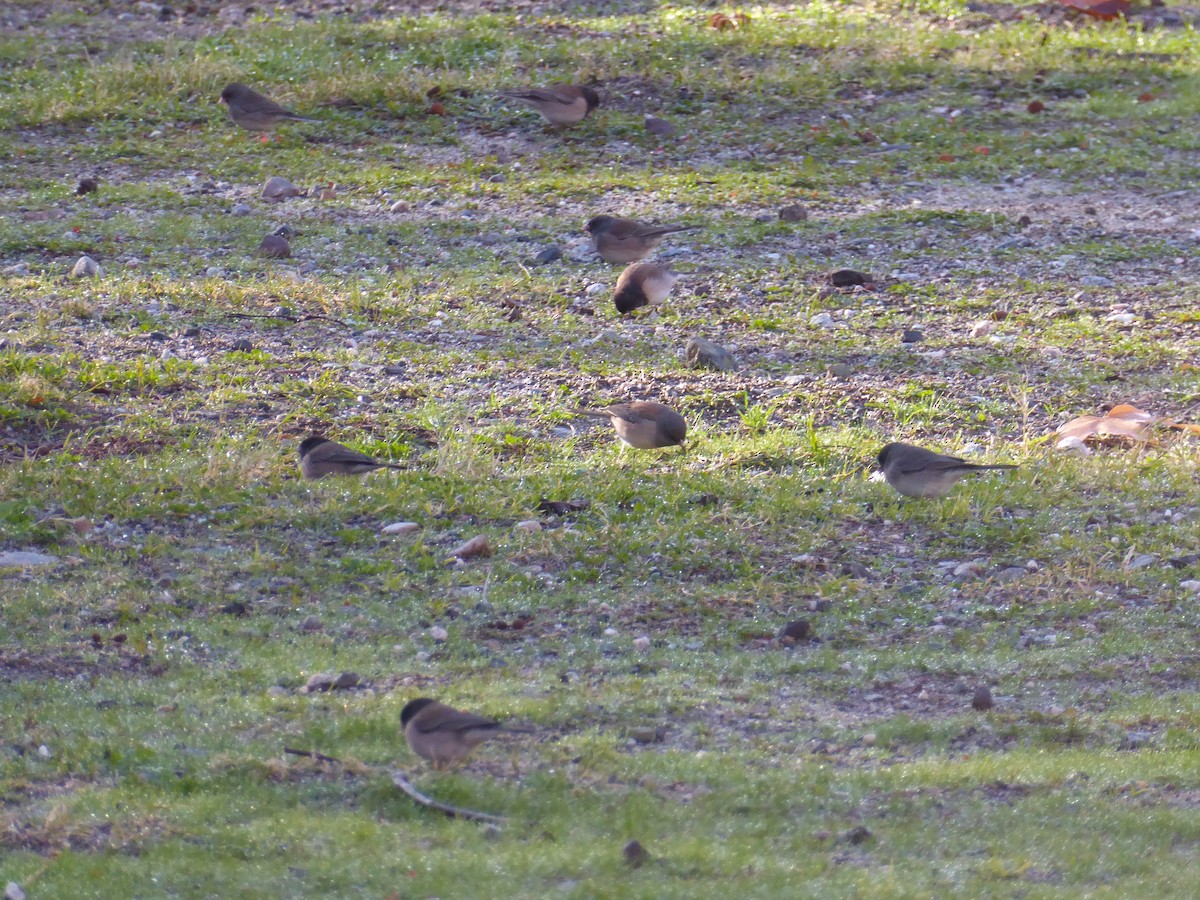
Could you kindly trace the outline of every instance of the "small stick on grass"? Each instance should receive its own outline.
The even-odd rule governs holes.
[[[442,803],[418,791],[403,773],[392,768],[389,772],[394,785],[418,804],[441,813],[451,818],[482,822],[498,826],[504,822],[503,817]],[[340,759],[314,751],[292,748],[284,746],[284,753],[331,763],[341,763]],[[374,767],[370,767],[373,771],[377,771]]]
[[[397,770],[390,770],[393,784],[417,803],[442,813],[450,817],[483,822],[499,826],[504,821],[503,817],[441,803],[423,794],[416,789],[403,773]]]

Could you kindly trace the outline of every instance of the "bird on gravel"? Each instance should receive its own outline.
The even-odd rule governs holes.
[[[618,403],[601,410],[578,408],[572,411],[576,414],[609,419],[620,440],[627,446],[637,449],[658,449],[685,445],[687,425],[683,417],[666,405],[652,401],[635,401],[628,403]]]
[[[878,454],[878,463],[887,482],[901,495],[918,498],[936,498],[946,495],[958,480],[969,474],[990,470],[1012,470],[1018,467],[1010,464],[974,464],[953,456],[945,455],[912,445],[894,442],[886,445]]]
[[[288,120],[304,122],[314,122],[319,120],[303,117],[289,110],[241,83],[231,83],[222,90],[220,100],[227,105],[231,119],[239,126],[248,130],[262,132],[271,132],[280,121]]]
[[[555,84],[544,88],[533,88],[504,92],[502,96],[523,102],[541,114],[549,124],[560,127],[564,127],[576,124],[581,121],[600,105],[600,98],[596,91],[585,85]]]
[[[701,226],[653,226],[635,220],[603,215],[594,217],[586,223],[585,230],[590,236],[592,248],[607,262],[622,264],[637,262],[647,256],[668,234],[697,230]]]
[[[638,308],[661,303],[669,294],[674,285],[681,276],[666,265],[651,263],[636,263],[628,266],[620,275],[614,290],[613,301],[619,313],[627,314]]]
[[[379,468],[403,469],[403,466],[382,462],[322,436],[312,435],[302,441],[299,448],[301,474],[306,479],[319,479],[331,474],[348,475],[362,475]]]
[[[401,712],[401,723],[407,743],[416,754],[432,763],[435,769],[452,765],[466,758],[478,745],[505,732],[522,733],[524,729],[502,725],[494,719],[458,710],[430,698],[418,698],[408,702]]]

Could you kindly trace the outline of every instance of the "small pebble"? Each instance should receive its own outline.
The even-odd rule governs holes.
[[[516,523],[514,529],[518,531],[529,532],[537,532],[542,530],[542,524],[537,520],[524,520]]]
[[[978,711],[985,711],[993,707],[994,701],[990,689],[987,685],[979,685],[975,691],[971,703],[972,708]]]
[[[286,179],[279,176],[273,176],[265,183],[261,194],[263,198],[278,201],[294,197],[300,196],[301,192],[299,188]]]
[[[417,523],[411,522],[396,522],[385,526],[381,529],[383,534],[396,535],[403,535],[412,533],[420,530],[421,526]]]
[[[779,219],[785,222],[796,222],[808,220],[809,215],[808,210],[801,204],[792,204],[782,207],[779,211]]]
[[[631,840],[623,847],[622,854],[623,858],[627,865],[633,868],[638,868],[647,862],[650,858],[649,854],[638,840]]]
[[[435,641],[442,642],[448,639],[449,635],[448,631],[444,627],[438,626],[432,626],[428,632],[429,636]]]
[[[676,133],[676,128],[672,123],[664,119],[652,116],[645,116],[644,125],[646,131],[659,138],[666,138],[673,137]]]

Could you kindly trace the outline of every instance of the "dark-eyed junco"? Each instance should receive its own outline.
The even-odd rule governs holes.
[[[589,87],[580,85],[557,84],[542,88],[534,88],[505,92],[503,96],[523,102],[539,112],[548,123],[557,126],[567,126],[577,124],[593,111],[600,103],[600,98],[596,91]]]
[[[629,403],[614,404],[602,410],[578,409],[572,410],[577,414],[609,419],[621,441],[628,446],[638,449],[655,449],[685,445],[687,425],[682,415],[663,404],[652,401],[634,401]]]
[[[989,470],[1012,470],[1018,466],[1007,464],[976,464],[904,443],[889,443],[878,453],[878,462],[887,481],[896,491],[905,496],[920,498],[936,498],[947,494],[955,483],[968,474]]]
[[[607,262],[623,264],[632,263],[645,258],[668,234],[697,230],[700,226],[650,225],[634,220],[602,215],[591,218],[585,226],[585,231],[590,235],[592,248]]]
[[[451,765],[465,758],[480,744],[505,731],[521,731],[521,729],[506,728],[494,719],[458,710],[430,698],[418,698],[408,702],[401,712],[401,722],[407,742],[415,753],[432,763],[435,768]]]
[[[219,99],[228,106],[230,117],[238,125],[250,131],[268,132],[273,130],[280,121],[287,120],[306,122],[312,122],[317,120],[300,116],[281,106],[263,95],[240,83],[231,83],[224,88]]]
[[[318,479],[332,474],[351,475],[361,475],[379,468],[404,469],[403,466],[378,461],[366,455],[321,436],[314,435],[303,440],[299,446],[301,474],[305,479]]]
[[[673,286],[680,277],[667,266],[653,263],[636,263],[628,266],[619,277],[614,291],[613,300],[618,312],[625,314],[644,306],[659,304],[668,296]]]

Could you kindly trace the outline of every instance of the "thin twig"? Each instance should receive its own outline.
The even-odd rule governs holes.
[[[442,813],[449,817],[482,822],[498,826],[504,822],[503,817],[442,803],[418,791],[403,773],[398,770],[389,770],[393,784],[418,804]],[[331,763],[341,763],[340,759],[314,751],[292,748],[284,746],[284,753]]]
[[[416,789],[403,773],[397,770],[390,770],[393,784],[412,799],[419,804],[442,813],[450,817],[483,822],[499,826],[504,821],[503,817],[441,803],[423,794]]]
[[[313,759],[325,762],[340,763],[340,759],[335,757],[329,756],[318,752],[291,748],[285,746],[284,749],[285,754],[295,755]]]
[[[256,314],[234,313],[225,313],[226,317],[245,319],[279,319],[296,323],[314,320],[328,321],[346,328],[355,327],[350,323],[331,317],[318,314],[307,314],[300,316],[285,314]]]

